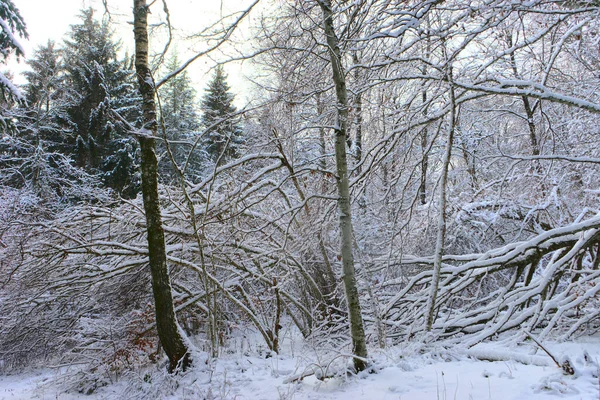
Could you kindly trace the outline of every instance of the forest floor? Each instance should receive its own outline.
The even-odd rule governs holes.
[[[310,346],[289,341],[280,355],[267,356],[260,346],[245,346],[242,340],[236,350],[231,348],[215,362],[189,371],[174,378],[166,374],[162,368],[143,369],[120,378],[88,395],[81,394],[76,391],[65,392],[65,382],[73,383],[72,375],[62,370],[37,370],[0,377],[0,400],[28,399],[61,400],[84,399],[208,399],[213,400],[236,399],[240,400],[303,399],[344,400],[348,399],[391,400],[500,400],[535,399],[600,400],[600,381],[598,377],[598,363],[600,359],[600,336],[581,338],[572,342],[543,344],[560,360],[569,357],[575,369],[574,376],[564,375],[561,371],[543,351],[539,350],[532,356],[534,345],[513,346],[509,349],[494,342],[476,346],[475,351],[481,358],[507,358],[503,361],[485,361],[471,357],[467,351],[438,345],[426,348],[417,344],[408,344],[373,353],[375,371],[354,376],[342,374],[322,380],[311,375],[291,383],[287,382],[307,371],[316,371],[330,376],[336,369],[341,370],[348,360],[340,355],[329,357],[321,352],[317,353]],[[537,365],[518,363],[515,358],[525,361],[529,360]]]

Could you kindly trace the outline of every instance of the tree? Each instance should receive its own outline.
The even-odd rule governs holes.
[[[49,41],[45,46],[41,46],[35,50],[33,55],[27,62],[31,70],[24,73],[27,80],[25,87],[25,95],[27,102],[27,107],[22,110],[22,122],[21,137],[32,135],[29,139],[35,146],[41,146],[49,151],[62,153],[68,155],[65,145],[65,139],[69,134],[69,129],[64,122],[68,120],[67,108],[68,104],[65,100],[65,82],[62,67],[62,51],[58,49],[53,41]]]
[[[172,161],[182,168],[188,162],[185,175],[198,176],[200,172],[201,149],[197,146],[198,132],[200,125],[200,118],[197,112],[196,103],[196,93],[192,86],[191,81],[186,70],[168,81],[160,88],[159,93],[161,101],[160,118],[164,128],[164,134],[169,144],[173,160],[166,155],[161,155],[159,165],[161,177],[170,182],[177,179],[175,175]],[[171,73],[177,69],[180,63],[177,56],[173,56],[166,64],[167,73]],[[163,154],[166,150],[164,146],[159,146]]]
[[[49,40],[45,46],[38,47],[34,52],[33,56],[28,59],[27,63],[32,70],[24,72],[27,82],[25,88],[27,104],[39,104],[45,111],[49,112],[58,96],[59,87],[62,86],[60,71],[61,67],[60,52],[57,48],[54,41]]]
[[[120,327],[129,327],[127,312],[140,307],[117,296],[125,288],[123,281],[139,283],[152,269],[158,331],[173,368],[190,348],[178,328],[175,311],[184,328],[196,333],[206,325],[214,354],[231,329],[251,321],[271,351],[279,350],[282,318],[288,316],[313,343],[347,343],[349,321],[356,369],[365,368],[367,332],[377,332],[380,342],[445,338],[450,343],[477,344],[507,330],[536,329],[542,338],[556,332],[565,337],[598,327],[600,282],[600,218],[585,219],[597,212],[599,179],[597,60],[598,8],[561,9],[564,3],[491,1],[466,3],[461,0],[341,2],[322,0],[292,2],[271,20],[261,19],[261,57],[270,57],[268,82],[254,98],[267,97],[266,105],[246,121],[246,154],[193,183],[182,174],[164,197],[157,194],[158,163],[154,146],[158,130],[154,100],[157,86],[162,87],[164,132],[176,160],[189,138],[176,135],[188,128],[184,85],[177,82],[189,62],[170,69],[164,84],[154,85],[147,65],[146,2],[137,0],[138,80],[144,95],[145,118],[135,131],[143,148],[144,198],[108,207],[103,204],[76,208],[32,230],[35,240],[17,238],[18,229],[8,241],[18,244],[0,251],[2,273],[10,282],[0,285],[0,315],[0,346],[16,356],[32,350],[61,352],[65,348],[95,352],[107,343],[108,334],[89,328],[73,339],[73,327],[120,318]],[[353,116],[356,135],[354,168],[347,158]],[[35,136],[34,121],[46,121],[33,112],[21,134]],[[35,147],[28,146],[21,159],[28,163]],[[228,157],[224,145],[215,162]],[[21,212],[2,221],[19,221]],[[348,308],[341,306],[345,287]],[[514,32],[510,44],[503,35]]]
[[[329,51],[330,61],[337,100],[337,121],[335,129],[335,151],[336,159],[339,219],[341,234],[341,252],[343,267],[343,278],[349,312],[351,334],[353,346],[354,362],[355,369],[359,372],[367,368],[367,350],[361,310],[355,274],[353,247],[353,233],[346,145],[348,134],[348,98],[341,52],[333,23],[332,5],[330,0],[317,0],[322,11],[323,25]]]
[[[47,204],[59,205],[60,200],[80,200],[93,198],[92,192],[98,182],[83,170],[75,166],[64,151],[64,137],[69,133],[64,123],[68,117],[64,100],[64,81],[61,72],[61,55],[54,42],[50,41],[44,46],[40,46],[27,62],[31,69],[24,74],[27,79],[25,90],[26,105],[13,110],[15,117],[17,134],[13,136],[12,146],[18,149],[20,155],[19,166],[15,166],[19,182],[13,182],[13,187],[28,187]]]
[[[23,38],[27,38],[28,36],[25,23],[19,11],[11,0],[0,0],[0,64],[5,64],[10,56],[14,54],[18,57],[24,56],[24,50],[16,36]],[[0,71],[0,128],[6,131],[14,128],[10,117],[6,116],[7,110],[14,101],[21,102],[25,99],[20,90],[11,82],[10,77]]]
[[[226,81],[227,77],[223,70],[222,66],[217,66],[215,73],[207,88],[202,101],[202,109],[203,113],[202,120],[203,126],[207,130],[206,149],[213,161],[220,164],[227,160],[238,156],[243,141],[241,128],[239,123],[239,119],[235,115],[237,111],[233,103],[234,95],[230,93],[230,88]]]
[[[20,190],[24,196],[32,196],[40,204],[44,204],[46,210],[54,210],[64,207],[61,202],[66,199],[89,199],[95,197],[94,191],[97,182],[83,171],[71,165],[70,160],[60,153],[60,138],[65,132],[60,122],[65,118],[64,108],[60,98],[62,81],[60,71],[60,52],[56,48],[54,42],[50,41],[44,46],[40,46],[27,62],[31,69],[24,74],[27,80],[23,93],[12,86],[8,80],[1,80],[5,85],[3,89],[4,100],[9,108],[3,111],[3,116],[10,120],[0,140],[0,185],[7,186]],[[12,34],[18,32],[25,38],[24,23],[11,1],[0,2],[0,16],[4,20],[3,29],[7,29],[0,40],[7,47],[3,53],[6,58],[13,50],[19,56],[23,55],[22,49]],[[16,99],[18,104],[9,104]]]
[[[59,75],[60,61],[60,55],[53,42],[49,41],[46,46],[41,46],[35,50],[34,54],[27,62],[31,70],[24,73],[27,80],[24,90],[24,96],[28,105],[12,109],[11,112],[15,117],[17,133],[12,137],[12,143],[3,140],[3,145],[13,149],[13,155],[20,155],[12,158],[12,169],[16,172],[13,180],[4,174],[4,182],[13,187],[23,187],[31,184],[33,191],[39,194],[46,192],[41,196],[47,199],[50,194],[43,188],[52,186],[51,180],[42,171],[47,169],[42,165],[50,161],[46,152],[57,150],[55,139],[60,137],[62,133],[59,121],[61,114],[61,107],[55,103],[59,93],[60,79]],[[3,171],[10,171],[5,163]],[[51,168],[49,164],[45,166]]]
[[[139,170],[140,163],[139,146],[136,140],[127,134],[127,128],[122,120],[132,124],[140,121],[142,112],[141,107],[141,98],[135,89],[136,80],[133,62],[126,55],[121,63],[121,69],[118,73],[122,75],[123,79],[118,85],[114,87],[111,96],[110,123],[116,127],[106,147],[106,156],[100,167],[100,175],[104,184],[116,191],[124,198],[133,198],[139,193],[141,182]],[[114,115],[118,115],[116,121]]]
[[[119,60],[117,55],[120,45],[113,40],[111,28],[106,21],[98,22],[94,17],[94,10],[90,8],[81,11],[81,24],[72,25],[67,38],[64,42],[64,57],[63,66],[66,89],[64,96],[67,105],[68,125],[72,133],[65,138],[67,150],[75,159],[78,166],[93,174],[102,174],[106,184],[127,197],[135,196],[139,187],[134,172],[137,163],[135,144],[127,139],[126,130],[120,119],[114,116],[115,112],[132,123],[139,117],[139,109],[135,109],[136,99],[132,80],[133,74],[127,63],[127,59]]]
[[[148,256],[152,279],[152,283],[155,305],[156,325],[161,344],[170,361],[170,371],[175,370],[179,364],[184,370],[191,363],[190,344],[186,339],[177,321],[174,309],[171,287],[166,255],[164,232],[162,224],[158,190],[158,161],[156,155],[156,149],[155,138],[158,133],[158,128],[154,80],[149,66],[148,57],[149,48],[148,43],[147,19],[149,8],[145,0],[133,0],[135,47],[135,67],[138,79],[139,89],[143,102],[143,125],[138,136],[141,153],[142,192],[147,226]]]

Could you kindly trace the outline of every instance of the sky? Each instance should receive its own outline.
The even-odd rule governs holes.
[[[35,48],[46,44],[49,39],[60,43],[70,26],[79,22],[78,16],[81,9],[91,7],[95,9],[99,18],[104,12],[103,0],[13,0],[19,9],[27,25],[29,40],[21,40],[27,57],[31,56]],[[166,0],[176,36],[172,51],[176,51],[180,59],[186,59],[202,48],[202,44],[183,40],[182,38],[194,33],[232,11],[244,9],[250,0],[201,0]],[[133,34],[131,24],[132,19],[131,10],[132,0],[106,0],[111,14],[111,20],[115,29],[115,39],[121,40],[123,52],[133,53]],[[248,72],[247,64],[233,63],[224,67],[229,76],[228,81],[233,91],[237,93],[236,102],[239,107],[247,101],[251,83],[244,77]],[[211,69],[216,62],[207,56],[193,63],[188,72],[200,97],[211,75]],[[19,84],[25,83],[25,79],[20,73],[28,68],[22,59],[18,64],[13,57],[6,68],[14,74],[14,81]],[[161,0],[151,9],[156,17],[163,17]],[[158,40],[154,40],[155,47],[163,49]],[[242,29],[239,34],[243,35],[247,29]]]

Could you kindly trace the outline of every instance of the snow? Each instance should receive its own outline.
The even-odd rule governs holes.
[[[575,376],[564,375],[546,354],[529,343],[507,349],[497,342],[480,344],[469,350],[440,347],[426,348],[417,343],[405,344],[377,352],[373,351],[374,373],[364,372],[357,376],[334,373],[346,360],[334,355],[318,354],[307,343],[293,342],[287,336],[282,354],[273,356],[260,345],[244,339],[237,341],[218,360],[175,377],[168,375],[161,369],[138,371],[89,395],[63,391],[62,377],[69,375],[66,371],[44,370],[0,377],[0,400],[19,399],[79,399],[160,398],[173,400],[191,398],[253,400],[287,399],[328,400],[357,399],[394,399],[411,400],[434,399],[486,399],[523,400],[536,399],[595,400],[599,399],[598,362],[600,358],[600,337],[587,337],[574,342],[543,344],[559,359],[570,358],[576,370]],[[311,375],[293,383],[285,384],[286,378],[315,370],[318,375],[336,375],[331,378],[320,380]],[[489,361],[472,358],[468,355],[501,360]],[[518,363],[515,358],[519,360],[533,364]]]
[[[0,18],[0,28],[2,29],[2,33],[6,36],[11,46],[12,46],[17,49],[18,53],[23,54],[25,54],[25,51],[19,40],[13,35],[13,31],[7,22],[2,18]]]
[[[2,73],[0,73],[0,86],[4,86],[18,101],[23,101],[26,99],[25,98],[19,89]]]
[[[530,96],[538,99],[561,103],[577,107],[595,113],[600,112],[600,104],[589,101],[550,90],[548,87],[539,84],[533,81],[497,79],[499,86],[490,86],[479,84],[464,83],[455,81],[455,85],[465,89],[486,92],[496,94],[502,94],[516,96]]]
[[[55,389],[48,388],[46,385],[56,377],[56,372],[49,370],[41,370],[17,375],[0,376],[0,400],[27,400],[35,398],[41,400],[52,399],[69,400],[82,398],[74,394],[64,393],[60,392]]]

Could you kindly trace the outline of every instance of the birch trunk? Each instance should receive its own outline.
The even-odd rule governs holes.
[[[353,347],[354,361],[354,367],[358,373],[366,368],[367,349],[355,274],[353,251],[353,234],[346,146],[348,120],[347,91],[343,66],[337,37],[334,31],[331,0],[319,0],[318,2],[322,10],[324,29],[326,35],[337,98],[337,124],[335,128],[335,152],[336,158],[339,220],[342,238],[341,251],[343,270],[343,278],[350,319],[350,327]]]
[[[135,46],[135,65],[140,91],[143,101],[142,105],[144,126],[138,138],[141,151],[141,168],[143,200],[146,218],[149,262],[155,306],[156,325],[160,342],[170,361],[169,369],[173,372],[181,362],[181,366],[184,370],[191,362],[189,347],[178,324],[174,310],[169,273],[167,264],[164,234],[162,224],[158,190],[158,165],[155,148],[155,139],[158,129],[155,98],[154,81],[148,63],[148,42],[147,21],[148,7],[145,0],[133,0]]]

